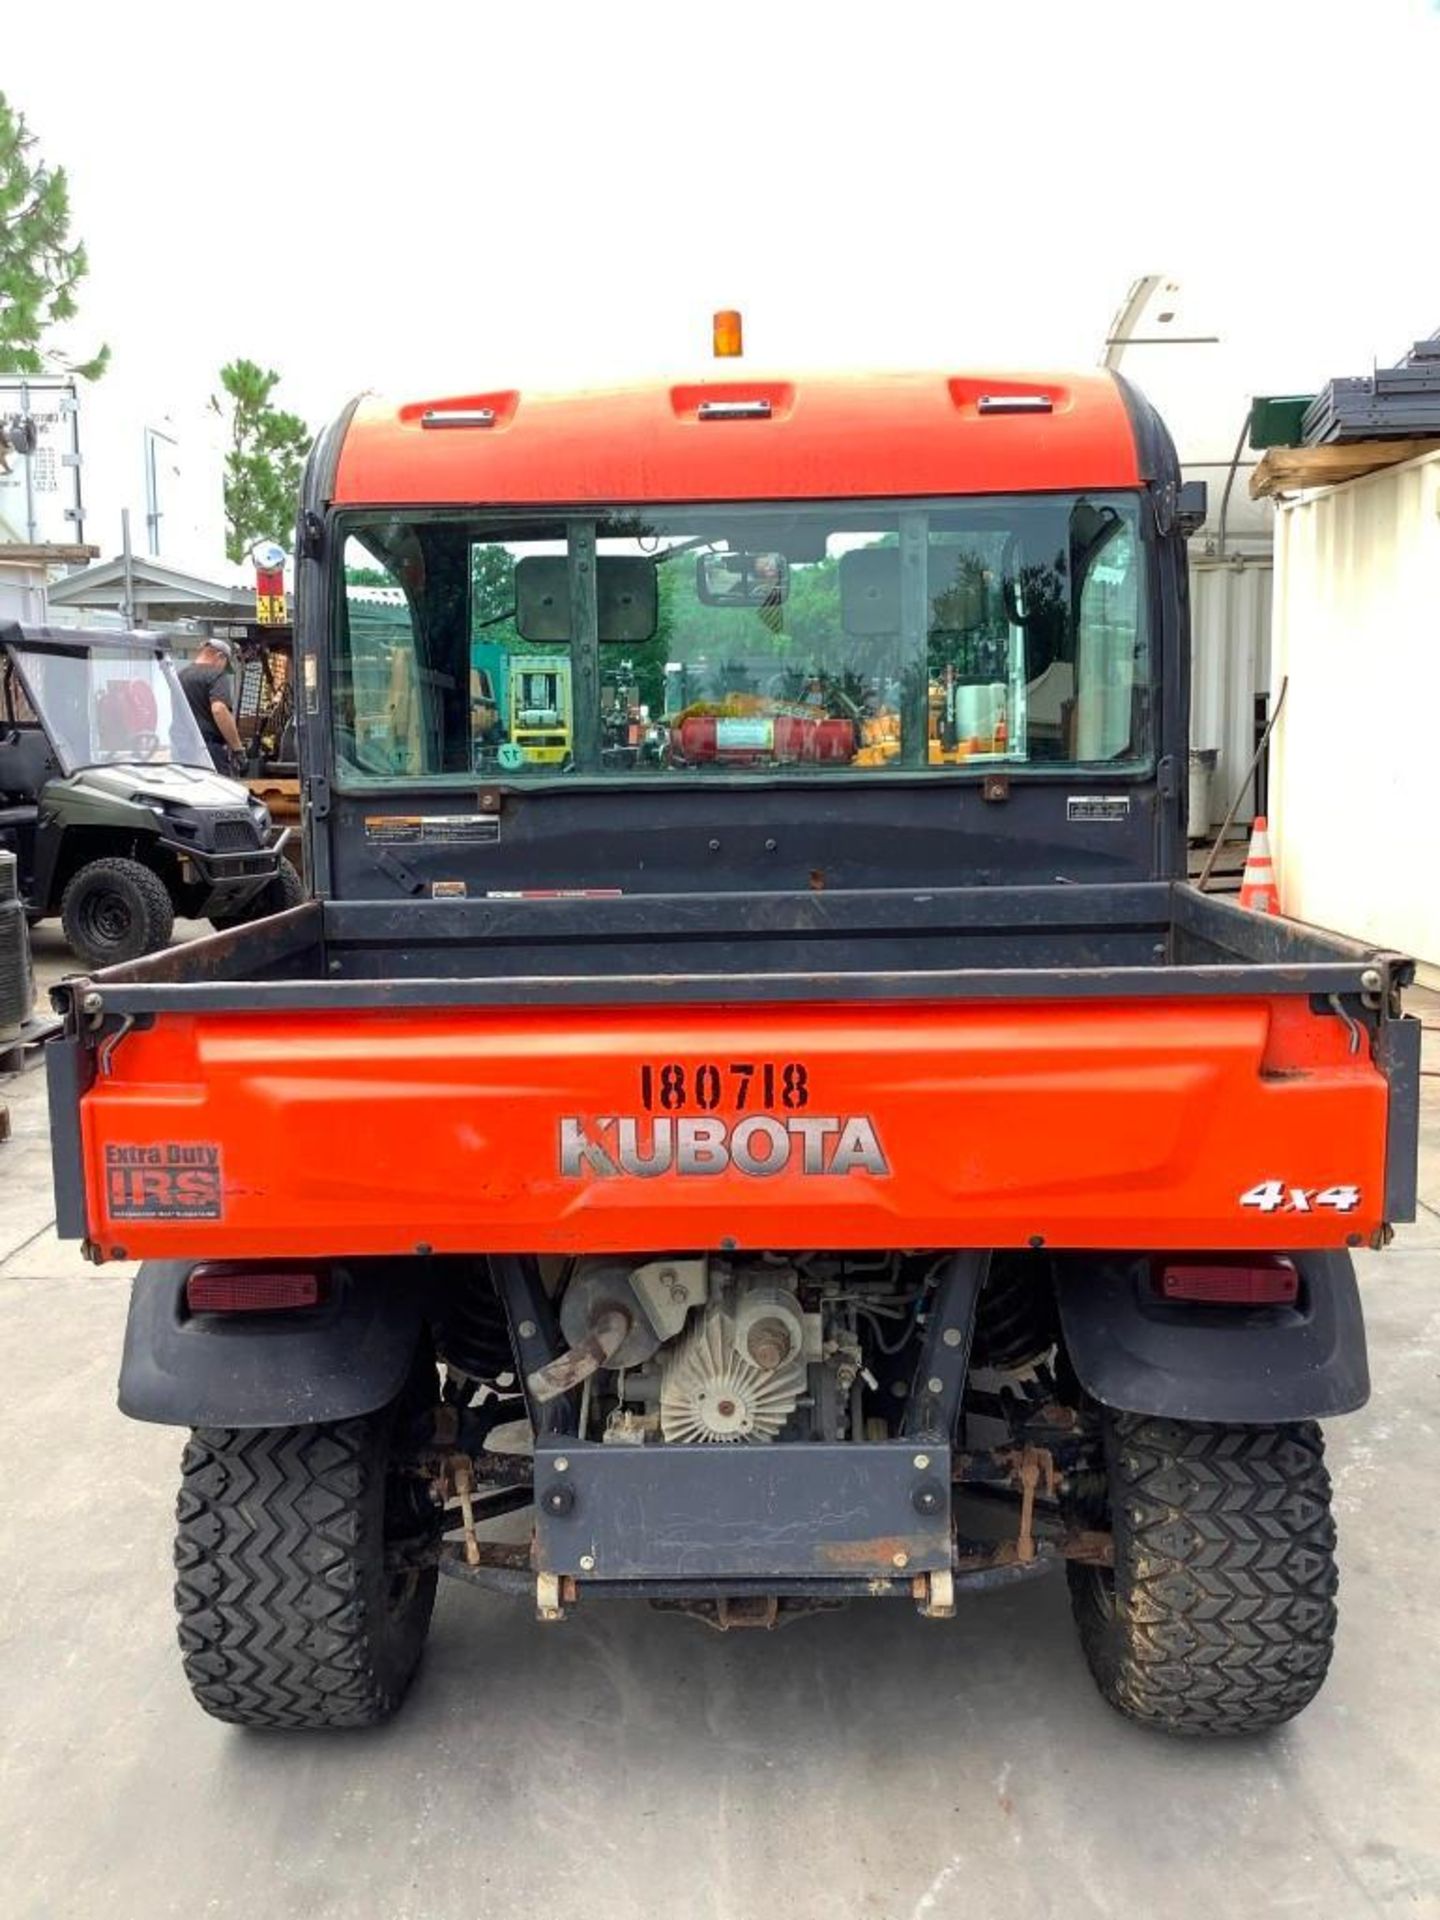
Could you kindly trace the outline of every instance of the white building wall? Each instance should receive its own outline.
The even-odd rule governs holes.
[[[0,624],[16,621],[29,624],[43,624],[47,617],[45,569],[35,565],[6,564],[0,547]]]
[[[1290,915],[1409,953],[1431,967],[1440,966],[1440,454],[1435,454],[1286,504],[1277,517],[1273,635],[1275,688],[1288,673],[1290,687],[1271,747],[1270,825],[1282,906]]]
[[[72,544],[82,541],[98,546],[105,561],[119,555],[122,547],[122,511],[129,510],[133,553],[160,557],[169,565],[213,579],[249,578],[225,560],[223,495],[225,426],[200,395],[168,396],[138,387],[113,369],[96,384],[40,378],[22,383],[17,375],[0,379],[0,414],[26,410],[36,418],[41,440],[35,456],[10,455],[10,472],[0,476],[0,542]]]
[[[102,561],[118,557],[122,548],[122,508],[130,512],[132,550],[136,556],[155,555],[166,564],[213,579],[229,579],[233,573],[224,552],[222,424],[199,399],[168,400],[165,396],[141,392],[110,373],[80,394],[84,458],[85,538],[100,548]],[[148,468],[153,454],[158,529],[149,524],[150,493]]]

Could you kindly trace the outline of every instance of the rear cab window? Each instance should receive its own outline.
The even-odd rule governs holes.
[[[637,780],[834,778],[1080,767],[1143,772],[1151,760],[1152,712],[1144,546],[1134,494],[1092,494],[904,502],[617,509],[580,518],[555,513],[347,515],[330,668],[338,776],[347,784],[484,777],[525,782],[580,776]]]

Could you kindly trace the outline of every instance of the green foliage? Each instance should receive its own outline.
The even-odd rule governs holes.
[[[378,567],[346,566],[344,570],[345,584],[349,586],[380,588],[393,587],[398,584],[388,572]]]
[[[476,544],[471,551],[471,623],[473,640],[478,644],[513,652],[524,648],[515,625],[515,555],[501,544]]]
[[[225,461],[224,494],[227,557],[240,562],[258,541],[273,540],[290,551],[304,461],[313,439],[300,417],[274,406],[271,399],[281,376],[246,359],[233,360],[219,371],[223,396],[211,396],[212,410],[231,419],[231,444]]]
[[[22,117],[0,93],[0,371],[33,375],[61,371],[92,380],[100,378],[110,358],[107,345],[84,363],[66,362],[43,344],[50,331],[73,318],[77,310],[76,289],[89,270],[84,245],[69,241],[70,211],[67,178],[63,168],[49,168],[34,154],[35,140]]]
[[[790,568],[788,596],[779,608],[762,610],[706,606],[698,597],[695,555],[682,554],[658,567],[659,615],[655,637],[625,651],[637,684],[639,699],[658,715],[664,705],[664,666],[677,658],[693,664],[704,658],[725,682],[747,690],[758,663],[773,661],[776,676],[792,662],[800,675],[796,693],[803,689],[803,673],[840,634],[836,557]]]

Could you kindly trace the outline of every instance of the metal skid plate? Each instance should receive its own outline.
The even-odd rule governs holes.
[[[801,1577],[909,1576],[950,1567],[950,1449],[916,1441],[867,1444],[785,1443],[751,1446],[622,1446],[542,1441],[535,1454],[538,1569],[587,1581],[747,1579]]]

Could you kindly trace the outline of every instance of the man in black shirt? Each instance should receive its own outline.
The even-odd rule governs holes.
[[[179,679],[217,769],[228,774],[244,759],[243,748],[234,715],[235,692],[231,668],[234,652],[228,640],[211,638],[203,644],[194,662],[180,670]]]

